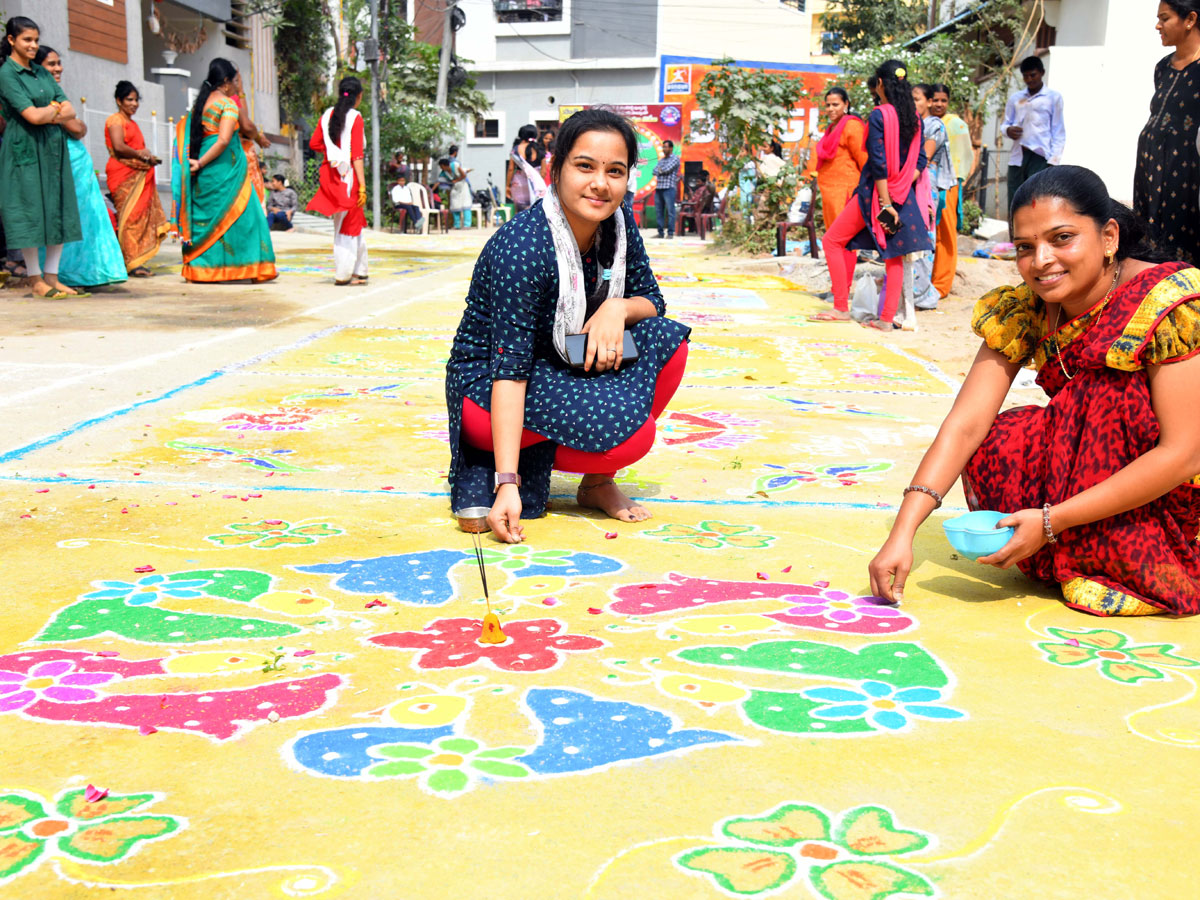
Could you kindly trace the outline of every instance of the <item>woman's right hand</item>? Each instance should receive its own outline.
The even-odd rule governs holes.
[[[507,543],[521,543],[524,538],[523,527],[520,522],[522,504],[517,486],[513,484],[503,484],[499,488],[487,519],[488,524],[497,539]]]
[[[872,594],[897,604],[902,601],[904,585],[913,565],[914,559],[911,540],[890,536],[868,566]]]
[[[190,172],[193,174],[197,173],[201,168],[199,160],[193,159],[189,159],[189,164]]]

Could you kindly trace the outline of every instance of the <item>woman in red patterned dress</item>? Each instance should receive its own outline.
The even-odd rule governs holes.
[[[1200,395],[1200,270],[1179,262],[1160,262],[1145,240],[1143,227],[1127,208],[1111,200],[1098,175],[1080,167],[1058,165],[1031,178],[1013,198],[1012,227],[1022,285],[993,290],[975,306],[974,328],[984,342],[954,405],[906,492],[890,536],[868,568],[874,592],[897,602],[913,563],[912,536],[962,472],[968,506],[1010,513],[997,527],[1015,527],[1015,535],[1001,550],[978,561],[1005,569],[1016,564],[1028,577],[1060,585],[1068,606],[1099,615],[1195,614],[1200,611],[1200,416],[1195,415],[1195,398]],[[1027,363],[1038,369],[1037,381],[1050,397],[1048,405],[999,411],[1016,373]]]

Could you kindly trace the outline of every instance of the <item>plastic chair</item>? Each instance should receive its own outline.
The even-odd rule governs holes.
[[[815,220],[815,196],[809,203],[806,215],[802,222],[796,223],[785,221],[777,223],[776,256],[781,257],[786,255],[787,232],[792,228],[803,228],[807,230],[810,243],[810,256],[814,259],[820,259],[819,244],[817,240],[817,230]]]
[[[422,216],[422,220],[419,233],[428,235],[430,225],[435,219],[437,211],[432,205],[428,189],[425,185],[412,181],[409,185],[414,194],[415,203]],[[438,220],[439,225],[443,224]]]

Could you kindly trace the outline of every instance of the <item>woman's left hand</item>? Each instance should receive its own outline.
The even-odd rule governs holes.
[[[197,173],[201,167],[199,161],[195,159],[189,159],[189,164],[190,172],[193,174]]]
[[[255,139],[257,144],[264,149],[270,148],[271,144],[271,140],[264,135],[259,131]]]
[[[1025,509],[1012,514],[999,521],[996,527],[1013,527],[1015,532],[1012,538],[996,553],[979,558],[977,562],[1006,569],[1031,556],[1048,543],[1044,534],[1043,511],[1039,509]]]
[[[621,298],[611,298],[606,300],[585,324],[581,332],[589,335],[585,359],[584,371],[590,371],[594,367],[595,371],[600,372],[619,369],[622,359],[623,342],[626,318],[625,301]]]

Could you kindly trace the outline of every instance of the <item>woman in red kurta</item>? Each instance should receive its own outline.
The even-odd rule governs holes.
[[[366,192],[363,164],[364,150],[364,132],[362,116],[356,111],[364,93],[358,78],[346,77],[338,85],[339,96],[335,105],[323,113],[310,141],[310,147],[326,156],[321,166],[319,188],[305,209],[334,218],[334,247],[335,281],[338,285],[367,283],[367,249],[364,235]]]
[[[991,291],[975,307],[974,327],[984,342],[952,409],[908,488],[889,538],[869,567],[873,591],[898,601],[912,563],[912,539],[918,524],[934,510],[961,472],[968,506],[1006,513],[996,527],[1013,527],[1014,535],[1000,550],[978,561],[1005,569],[1015,564],[1030,578],[1059,585],[1069,607],[1099,615],[1200,614],[1200,419],[1195,414],[1195,399],[1200,390],[1200,270],[1179,262],[1157,262],[1142,225],[1127,208],[1110,200],[1102,180],[1087,168],[1056,165],[1030,178],[1014,196],[1011,222],[1022,286]],[[1038,368],[1037,382],[1049,395],[1049,404],[1000,411],[1014,378],[1025,364]]]

